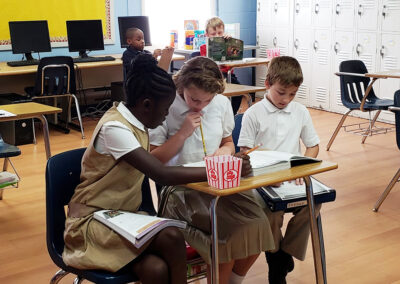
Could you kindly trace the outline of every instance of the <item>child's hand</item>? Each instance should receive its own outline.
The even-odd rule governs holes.
[[[161,53],[163,56],[167,56],[172,57],[172,56],[174,52],[174,47],[168,46],[167,46],[163,49],[162,49]]]
[[[157,59],[161,54],[162,53],[161,49],[155,49],[153,52],[153,57]]]
[[[179,133],[185,137],[186,138],[192,135],[192,134],[196,128],[200,126],[201,118],[201,113],[199,112],[189,112],[186,116],[184,121],[179,131]]]
[[[303,182],[303,178],[297,178],[297,179],[290,181],[288,181],[289,183],[293,181],[294,181],[296,185],[303,185],[304,181]]]
[[[228,39],[232,38],[233,37],[229,34],[225,34],[224,33],[223,38]]]
[[[244,154],[245,153],[241,151],[234,154],[235,157],[242,158],[242,165],[241,176],[244,177],[249,175],[252,173],[252,169],[250,161],[250,157],[249,156]]]

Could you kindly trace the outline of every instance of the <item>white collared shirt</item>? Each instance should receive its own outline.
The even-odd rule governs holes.
[[[101,154],[112,155],[116,160],[135,149],[142,146],[131,131],[122,123],[118,121],[109,121],[104,123],[99,132],[94,144],[96,151]],[[124,118],[131,124],[141,130],[145,132],[145,127],[129,110],[123,103],[119,103],[117,109]]]
[[[201,120],[206,147],[207,153],[209,155],[215,152],[220,146],[222,139],[230,136],[234,127],[234,120],[232,108],[229,99],[222,95],[217,94],[211,101],[202,111],[202,116]],[[157,146],[161,145],[178,132],[182,125],[188,112],[190,111],[185,101],[181,96],[177,94],[175,99],[169,110],[169,113],[162,125],[154,129],[149,129],[150,144]],[[204,154],[201,135],[200,128],[197,128],[190,137],[187,138],[181,150],[166,164],[171,165],[179,165],[187,163],[200,161],[204,158]]]
[[[250,107],[244,114],[242,124],[241,130],[238,142],[238,146],[251,148],[261,143],[263,148],[278,151],[288,152],[297,155],[302,155],[301,150],[300,139],[306,147],[312,147],[317,145],[321,142],[314,128],[310,114],[304,105],[294,101],[290,102],[283,110],[276,107],[264,96],[264,99]]]

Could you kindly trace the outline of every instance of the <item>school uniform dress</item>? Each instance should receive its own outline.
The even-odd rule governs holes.
[[[81,183],[77,186],[69,204],[64,235],[65,246],[63,253],[63,259],[66,264],[80,269],[101,269],[114,272],[120,269],[130,262],[143,252],[151,241],[148,242],[138,250],[127,240],[93,218],[93,212],[104,209],[123,210],[137,213],[142,202],[141,189],[144,174],[133,167],[123,160],[119,160],[120,157],[137,148],[142,147],[148,150],[148,132],[141,122],[136,119],[122,103],[115,103],[100,120],[94,131],[92,138],[82,159]]]
[[[264,148],[277,151],[288,152],[297,155],[301,155],[301,150],[300,139],[306,147],[312,147],[317,145],[321,142],[314,128],[311,117],[306,107],[298,102],[292,101],[283,109],[279,109],[272,104],[265,96],[264,99],[250,107],[245,113],[243,117],[241,130],[238,142],[238,146],[251,148],[258,144],[262,143]],[[280,248],[286,252],[300,260],[304,260],[310,231],[308,207],[303,207],[298,209],[293,212],[294,215],[289,222],[284,236],[282,236],[281,228],[283,224],[283,219],[284,211],[280,211],[272,212],[265,204],[262,198],[258,197],[260,205],[263,206],[271,224],[272,232],[274,236],[275,248],[272,252],[276,251]],[[315,214],[319,214],[321,204],[315,206]]]
[[[219,263],[225,263],[235,259],[241,259],[274,248],[270,227],[266,215],[257,203],[252,192],[242,193],[220,198],[217,207],[219,250]],[[209,205],[213,196],[183,187],[178,185],[169,197],[163,216],[170,218],[183,220],[187,222],[187,227],[183,231],[186,241],[195,248],[207,263],[211,262],[210,248],[211,242],[211,227],[209,215]],[[216,95],[209,104],[202,111],[202,126],[207,152],[212,155],[219,147],[222,139],[230,136],[234,125],[233,115],[229,100],[221,95]],[[182,97],[177,95],[163,124],[157,128],[149,131],[151,145],[160,146],[180,129],[189,110],[188,106]],[[198,127],[191,136],[187,138],[179,153],[168,162],[169,165],[179,165],[187,163],[201,161],[204,157],[201,134]]]

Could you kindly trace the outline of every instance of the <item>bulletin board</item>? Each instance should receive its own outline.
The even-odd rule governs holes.
[[[0,19],[0,49],[4,50],[11,49],[10,35],[8,21],[21,21],[48,20],[50,39],[53,46],[67,46],[67,39],[66,20],[85,20],[100,19],[102,20],[104,40],[106,44],[115,42],[113,34],[114,30],[112,21],[113,13],[113,0],[16,0],[1,0]]]

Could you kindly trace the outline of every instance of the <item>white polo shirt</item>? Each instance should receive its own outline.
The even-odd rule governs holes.
[[[234,120],[232,108],[229,99],[222,95],[218,94],[211,101],[202,111],[202,119],[201,117],[203,132],[207,151],[207,155],[215,152],[220,146],[222,139],[231,135],[234,127]],[[169,113],[162,125],[154,129],[149,129],[150,144],[157,146],[161,145],[178,132],[182,125],[187,114],[190,110],[183,98],[177,94],[175,99],[169,110]],[[179,165],[187,163],[196,162],[200,161],[204,158],[204,154],[200,129],[198,126],[191,136],[187,138],[183,146],[176,156],[171,159],[167,164],[170,165]]]
[[[102,154],[111,155],[117,160],[117,159],[137,148],[142,147],[142,146],[131,131],[125,125],[118,121],[107,121],[101,128],[94,143],[94,147],[98,153]],[[123,103],[119,103],[117,109],[126,120],[134,126],[143,131],[145,131],[145,127],[129,110]]]
[[[300,143],[300,139],[306,147],[312,147],[317,145],[321,142],[314,128],[310,114],[305,106],[297,102],[293,101],[283,109],[276,108],[264,95],[264,99],[250,107],[245,113],[243,117],[241,130],[238,142],[238,146],[251,148],[261,143],[263,148],[278,151],[288,152],[297,155],[302,155]]]

